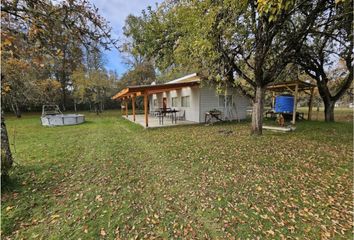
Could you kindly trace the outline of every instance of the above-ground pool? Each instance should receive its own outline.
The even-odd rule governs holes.
[[[43,126],[53,126],[70,125],[74,125],[82,123],[85,121],[85,116],[81,114],[58,114],[54,115],[46,115],[41,117],[41,122]]]

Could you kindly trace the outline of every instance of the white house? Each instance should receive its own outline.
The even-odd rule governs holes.
[[[222,93],[218,93],[215,87],[198,85],[188,87],[184,87],[180,89],[166,91],[158,93],[152,94],[149,99],[150,112],[164,107],[164,100],[166,103],[166,107],[180,110],[180,112],[185,113],[185,120],[200,123],[205,121],[205,113],[215,109],[221,111],[223,119],[233,120],[246,119],[246,111],[250,104],[250,100],[239,92],[234,88],[225,89],[227,90]],[[195,82],[200,83],[200,78],[194,73],[166,83],[165,84]]]
[[[251,105],[251,101],[247,97],[243,95],[235,88],[229,88],[221,93],[218,93],[215,87],[203,85],[199,76],[195,73],[163,84],[156,84],[140,86],[131,86],[124,89],[115,95],[112,99],[121,99],[125,100],[130,99],[134,102],[136,96],[144,95],[145,126],[148,127],[148,113],[152,116],[156,112],[162,109],[168,108],[178,110],[178,115],[183,115],[185,120],[191,122],[201,123],[205,121],[205,117],[208,112],[212,110],[217,110],[222,113],[220,117],[224,120],[238,120],[245,119],[247,108]],[[133,104],[133,108],[134,122],[135,120],[135,104]]]

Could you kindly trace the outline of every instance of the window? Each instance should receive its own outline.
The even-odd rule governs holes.
[[[228,107],[232,106],[232,95],[219,95],[219,107],[223,107],[227,106]]]
[[[179,105],[178,99],[179,101],[178,97],[172,97],[172,107],[178,107]]]
[[[157,99],[153,99],[153,105],[154,107],[158,107],[158,100]]]
[[[181,102],[181,106],[184,107],[190,107],[190,96],[184,96],[180,99],[183,100]]]

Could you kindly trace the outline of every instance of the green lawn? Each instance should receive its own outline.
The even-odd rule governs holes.
[[[343,108],[337,107],[339,108],[335,108],[335,120],[337,121],[348,122],[353,121],[353,109],[349,108]],[[318,109],[320,111],[317,111],[317,107],[313,107],[312,120],[316,120],[323,121],[324,119],[324,108],[322,107]],[[306,107],[302,107],[297,109],[298,112],[303,112],[305,115],[306,120],[307,118],[308,108]]]
[[[249,123],[228,123],[209,126],[200,125],[153,129],[146,130],[119,117],[119,111],[110,111],[98,117],[93,114],[86,113],[87,122],[81,125],[50,128],[40,126],[39,115],[25,115],[22,119],[8,118],[7,122],[16,164],[12,172],[12,184],[2,184],[1,228],[3,237],[14,239],[90,239],[104,238],[109,239],[155,238],[204,239],[260,238],[279,239],[283,237],[316,239],[323,238],[350,239],[352,235],[353,209],[353,163],[352,158],[353,122],[341,122],[329,124],[321,122],[298,122],[296,131],[288,134],[269,132],[260,137],[250,137]]]

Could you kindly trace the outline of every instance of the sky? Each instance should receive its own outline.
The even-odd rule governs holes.
[[[140,15],[142,10],[147,8],[149,6],[155,7],[156,3],[162,2],[159,0],[90,0],[90,2],[96,6],[99,10],[100,15],[104,17],[109,23],[112,28],[112,36],[121,40],[124,39],[123,30],[122,31],[126,17],[130,14],[136,15]],[[126,72],[128,67],[123,63],[123,57],[116,48],[112,48],[112,50],[104,52],[105,65],[108,70],[114,70],[121,76],[125,72]]]

